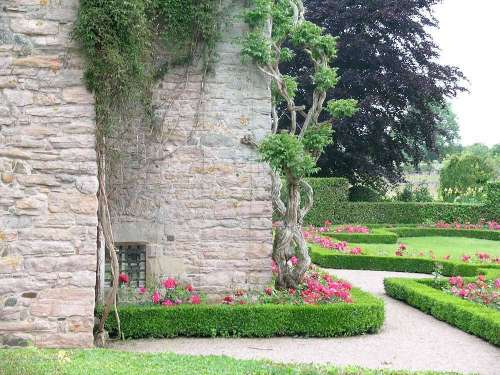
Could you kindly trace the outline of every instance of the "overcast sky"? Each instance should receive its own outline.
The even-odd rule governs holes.
[[[478,142],[485,143],[489,145],[500,143],[500,0],[443,0],[442,4],[436,7],[436,15],[440,23],[440,29],[433,32],[435,39],[441,48],[442,52],[442,62],[460,67],[470,81],[470,93],[463,94],[452,101],[454,111],[458,115],[463,144],[468,145]]]

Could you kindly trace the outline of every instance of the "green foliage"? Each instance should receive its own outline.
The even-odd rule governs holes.
[[[337,42],[337,38],[330,36],[332,35],[324,34],[323,28],[309,21],[305,21],[296,27],[291,34],[291,41],[295,47],[301,48],[305,47],[311,54],[316,59],[324,55],[329,60],[336,58],[337,50],[336,46]]]
[[[283,83],[286,91],[289,97],[294,98],[298,89],[298,84],[296,78],[288,75],[283,75]]]
[[[132,0],[128,1],[114,0],[81,0],[73,35],[80,44],[86,57],[86,66],[84,76],[87,87],[96,95],[96,110],[98,130],[107,132],[116,124],[119,118],[124,116],[129,101],[143,103],[145,115],[151,115],[151,87],[155,79],[165,70],[163,66],[156,70],[153,61],[157,54],[156,47],[175,51],[175,61],[188,61],[198,43],[203,41],[208,48],[213,47],[217,34],[218,6],[216,0],[190,1],[170,0]],[[156,43],[157,39],[161,39],[162,43]]]
[[[383,194],[377,190],[367,186],[355,185],[350,188],[349,193],[349,201],[356,202],[378,202],[383,200]]]
[[[334,119],[339,119],[351,117],[358,112],[358,104],[357,100],[353,99],[338,99],[336,100],[332,100],[328,101],[326,109]]]
[[[304,148],[304,144],[294,135],[287,133],[269,134],[262,142],[259,147],[262,160],[268,162],[273,170],[280,172],[286,172],[288,171],[297,177],[304,177],[315,172],[317,169],[315,161],[312,157]]]
[[[334,87],[338,84],[339,79],[336,68],[326,67],[320,67],[315,73],[313,77],[313,82],[317,89],[323,91],[327,91]]]
[[[478,202],[483,199],[484,189],[488,181],[492,180],[495,176],[495,170],[486,158],[467,153],[459,155],[453,155],[444,161],[444,165],[440,173],[440,194],[444,201],[451,202],[467,199],[473,202]]]
[[[261,32],[257,31],[252,32],[248,33],[242,43],[242,48],[241,53],[243,57],[249,58],[255,61],[260,64],[264,65],[270,63],[272,60],[272,55],[271,44],[268,38],[264,36]]]
[[[319,156],[320,154],[327,145],[332,143],[332,138],[333,130],[330,124],[326,123],[328,124],[318,125],[308,127],[304,134],[302,142],[306,151],[312,154],[312,155]]]
[[[499,220],[498,211],[487,206],[464,204],[436,203],[392,202],[338,202],[329,206],[328,210],[315,210],[315,215],[307,215],[304,223],[319,226],[323,224],[325,220],[330,220],[334,224],[419,224],[434,223],[438,221],[468,223],[476,223],[482,220]]]
[[[384,280],[385,291],[390,296],[396,299],[401,300],[420,310],[452,325],[468,333],[470,333],[482,338],[497,346],[500,346],[500,313],[490,308],[454,296],[434,288],[419,280],[409,279],[405,279],[389,278]]]
[[[394,256],[360,255],[350,255],[322,248],[316,245],[310,245],[310,253],[313,263],[321,267],[326,268],[360,270],[386,271],[431,274],[439,267],[442,275],[449,276],[475,276],[484,273],[484,269],[489,269],[500,270],[500,267],[492,265],[486,266],[479,264],[471,264],[442,260],[435,260],[428,258],[419,257],[417,258]]]
[[[354,289],[352,295],[355,303],[350,304],[342,303],[315,305],[274,305],[270,304],[258,305],[183,305],[172,308],[166,308],[162,306],[119,306],[121,328],[125,338],[149,338],[185,336],[192,337],[211,337],[216,336],[255,337],[290,336],[325,337],[348,336],[377,332],[383,324],[384,316],[383,301],[363,291]],[[116,321],[112,313],[106,324],[106,328],[114,336],[117,332]],[[101,314],[101,309],[97,309],[97,316]]]
[[[500,181],[492,181],[487,184],[486,189],[486,193],[485,204],[490,207],[492,208],[496,208],[497,211],[500,211]]]
[[[314,218],[329,217],[337,202],[346,202],[348,198],[349,180],[342,178],[306,178],[307,181],[313,189],[314,195],[314,205],[305,218],[305,223],[310,223],[316,219]],[[326,219],[317,223],[318,226],[322,225]]]
[[[398,235],[389,230],[379,229],[371,229],[369,233],[344,233],[342,232],[338,233],[334,231],[325,234],[340,241],[346,241],[350,243],[368,243],[391,244],[396,244],[398,240]]]

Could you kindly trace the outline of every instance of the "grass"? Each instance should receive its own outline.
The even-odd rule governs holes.
[[[487,240],[458,237],[409,237],[398,239],[398,244],[361,244],[349,243],[349,247],[361,247],[364,254],[368,255],[389,256],[394,256],[396,250],[400,243],[404,243],[407,247],[405,254],[408,256],[418,256],[419,252],[423,252],[428,258],[431,249],[437,259],[443,259],[444,256],[450,255],[450,260],[461,261],[462,255],[466,254],[472,257],[471,262],[477,260],[475,254],[479,252],[484,252],[489,254],[495,258],[500,256],[500,242]]]
[[[446,374],[435,372],[410,372],[397,370],[371,370],[354,367],[341,368],[337,367],[308,365],[278,364],[266,361],[244,360],[238,360],[222,356],[196,356],[178,355],[170,353],[132,353],[101,349],[79,350],[45,350],[29,348],[27,349],[0,349],[0,374],[5,375],[90,375],[94,374],[105,375],[111,375],[192,374],[271,374],[275,375],[288,374],[375,375],[404,374]]]

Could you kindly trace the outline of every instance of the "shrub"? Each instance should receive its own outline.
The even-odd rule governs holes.
[[[368,233],[353,233],[333,232],[329,232],[325,234],[328,236],[334,238],[341,241],[345,241],[353,243],[374,243],[389,244],[393,244],[397,243],[398,237],[396,233],[382,229],[373,229]]]
[[[349,188],[349,201],[356,202],[377,202],[383,200],[383,194],[375,189],[366,186],[356,185]]]
[[[452,325],[464,331],[475,335],[484,339],[497,346],[500,346],[500,313],[490,308],[467,301],[441,291],[430,286],[429,281],[421,282],[418,280],[407,279],[389,278],[384,280],[385,291],[390,296],[396,299],[401,300],[420,310]]]
[[[397,192],[395,199],[396,201],[405,202],[432,202],[433,198],[429,191],[427,184],[420,184],[416,187],[411,183],[407,183],[404,187],[402,191]]]
[[[339,269],[368,270],[404,272],[431,274],[438,270],[442,275],[449,276],[454,276],[458,275],[467,276],[475,276],[489,269],[500,270],[500,266],[476,264],[469,264],[443,260],[436,260],[425,258],[415,258],[395,256],[355,255],[344,254],[326,249],[322,249],[316,246],[310,246],[310,252],[311,258],[313,263],[321,267]]]
[[[446,160],[443,167],[440,172],[440,194],[444,201],[453,202],[459,199],[466,199],[479,202],[483,200],[484,196],[484,190],[488,181],[495,177],[495,172],[493,167],[489,161],[484,157],[477,156],[469,153],[465,153],[460,155],[453,155]]]
[[[192,337],[232,336],[241,337],[301,336],[320,337],[349,336],[377,332],[383,324],[384,316],[384,306],[381,300],[365,292],[353,288],[352,293],[355,303],[345,303],[314,305],[287,305],[265,304],[233,305],[181,305],[176,307],[148,306],[118,306],[121,323],[121,328],[125,338],[152,338],[185,336]],[[113,335],[117,335],[117,327],[114,314],[111,314],[106,323],[106,329]],[[100,316],[102,308],[98,307],[95,315]]]
[[[392,232],[400,237],[424,237],[431,236],[454,237],[461,237],[499,241],[500,241],[500,231],[470,229],[436,228],[403,227],[396,227],[394,228],[387,228],[388,231]]]
[[[496,211],[500,211],[500,181],[492,181],[494,182],[489,182],[486,187],[486,193],[485,204],[489,207],[496,210]]]
[[[315,216],[306,216],[305,223],[318,226],[322,225],[325,221],[329,220],[336,224],[417,224],[434,223],[438,221],[455,222],[476,222],[493,220],[500,221],[497,210],[487,206],[464,204],[436,203],[378,202],[339,202],[330,205],[328,209],[320,208],[314,209]]]

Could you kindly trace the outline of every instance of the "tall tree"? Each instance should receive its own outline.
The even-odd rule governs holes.
[[[461,84],[464,77],[458,68],[438,63],[439,49],[428,32],[439,25],[432,12],[432,7],[442,0],[304,0],[307,19],[323,27],[332,35],[338,37],[338,53],[335,61],[340,79],[334,91],[328,94],[327,100],[349,96],[359,101],[359,110],[356,115],[333,124],[335,142],[329,146],[319,161],[322,176],[345,176],[353,183],[374,183],[383,179],[392,182],[400,181],[402,174],[401,166],[406,163],[417,163],[425,158],[428,150],[434,150],[437,134],[445,135],[439,125],[439,115],[432,109],[436,106],[444,106],[447,97],[452,97],[464,89]],[[304,89],[300,91],[296,101],[300,104],[308,103],[313,88],[312,75],[313,68],[304,53],[298,53],[297,58],[282,67],[282,71],[299,76],[299,82]]]

